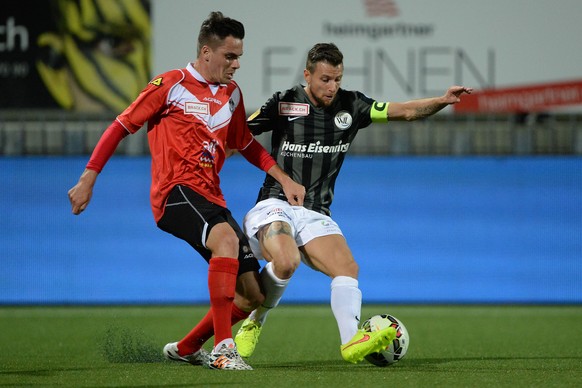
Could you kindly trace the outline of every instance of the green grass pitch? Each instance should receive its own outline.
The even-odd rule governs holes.
[[[343,362],[340,357],[338,329],[328,305],[282,305],[271,313],[256,351],[249,363],[254,367],[254,371],[216,371],[164,361],[160,351],[165,343],[180,339],[206,313],[206,306],[134,306],[62,307],[8,306],[0,307],[0,386],[135,387],[229,386],[272,387],[482,387],[569,387],[582,386],[582,306],[364,306],[362,318],[381,313],[390,313],[403,321],[410,332],[410,347],[406,358],[393,366],[381,368],[365,363],[354,365]]]

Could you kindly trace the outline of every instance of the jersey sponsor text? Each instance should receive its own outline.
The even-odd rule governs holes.
[[[304,103],[280,102],[279,103],[279,114],[283,116],[305,116],[309,115],[309,105]]]
[[[288,141],[284,141],[282,144],[280,149],[284,152],[289,151],[293,152],[310,153],[325,153],[323,154],[332,153],[344,153],[348,151],[351,143],[346,143],[342,144],[342,142],[336,145],[326,146],[328,145],[321,145],[320,140],[314,143],[304,144],[298,144],[292,143]]]
[[[184,107],[184,113],[187,114],[201,114],[206,115],[210,114],[209,104],[208,103],[200,102],[194,102],[186,101]]]

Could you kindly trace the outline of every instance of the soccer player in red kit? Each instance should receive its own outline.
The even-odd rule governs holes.
[[[232,336],[232,325],[248,316],[250,311],[261,304],[264,299],[258,280],[259,265],[250,248],[247,239],[228,209],[219,184],[219,174],[229,149],[236,149],[250,162],[266,172],[281,184],[291,204],[302,205],[306,189],[295,182],[277,166],[276,162],[253,137],[248,129],[241,90],[233,80],[234,73],[240,66],[239,59],[243,52],[244,27],[241,23],[218,12],[212,12],[202,25],[198,39],[198,58],[185,68],[167,72],[154,78],[131,105],[117,117],[104,133],[96,146],[86,167],[78,182],[68,193],[74,214],[80,214],[89,204],[97,177],[123,138],[136,132],[146,123],[152,160],[150,197],[153,214],[159,228],[186,241],[209,262],[208,283],[210,298],[210,310],[194,329],[180,341],[167,344],[164,349],[165,356],[173,360],[205,365],[213,369],[234,370],[252,369],[238,354]],[[214,334],[214,349],[209,355],[201,346]],[[248,300],[248,305],[237,306],[234,301],[235,290]]]

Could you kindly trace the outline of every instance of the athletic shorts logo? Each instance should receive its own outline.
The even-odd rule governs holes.
[[[334,119],[335,125],[338,129],[342,130],[346,130],[351,127],[352,123],[352,117],[349,112],[345,111],[341,111],[336,114],[336,115]]]
[[[242,251],[244,254],[244,255],[243,259],[250,259],[255,257],[250,247],[246,245],[243,245],[242,247]]]
[[[284,116],[309,116],[309,105],[307,104],[301,103],[279,102],[279,115]]]
[[[277,207],[272,209],[267,213],[266,218],[273,217],[284,217],[289,218],[286,214],[282,208]]]

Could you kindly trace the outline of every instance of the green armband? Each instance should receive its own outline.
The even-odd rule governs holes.
[[[374,102],[371,108],[370,113],[370,117],[372,122],[379,123],[384,123],[388,121],[388,110],[389,102]]]

